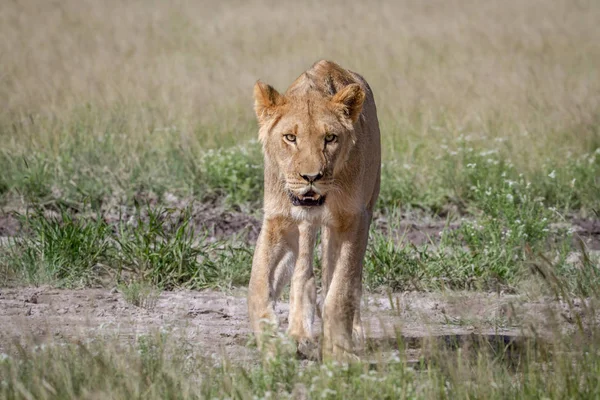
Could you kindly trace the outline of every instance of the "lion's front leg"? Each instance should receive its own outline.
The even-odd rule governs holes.
[[[278,327],[278,321],[274,309],[275,303],[282,289],[289,281],[295,263],[298,250],[298,228],[290,221],[283,218],[274,218],[272,219],[265,219],[255,248],[248,294],[248,310],[251,327],[256,336],[257,341],[260,347],[263,332],[267,329],[272,329]]]
[[[293,274],[291,283],[290,296],[290,309],[288,334],[296,340],[300,346],[305,342],[312,342],[314,338],[313,336],[312,327],[316,305],[316,286],[313,268],[313,258],[317,227],[306,222],[299,225],[299,246],[298,255]]]
[[[352,338],[353,328],[362,331],[360,327],[360,315],[359,311],[361,291],[363,258],[366,250],[370,220],[370,214],[366,213],[356,216],[341,227],[330,227],[329,250],[338,256],[334,264],[333,271],[329,271],[330,277],[329,287],[324,300],[323,315],[323,327],[322,354],[324,359],[331,358],[342,360],[354,354]]]
[[[339,252],[341,247],[339,241],[339,235],[335,235],[333,228],[325,226],[322,231],[321,237],[322,245],[322,257],[321,261],[322,265],[322,300],[320,306],[317,310],[322,318],[322,310],[331,282],[336,263],[339,257]],[[353,323],[353,336],[359,340],[363,340],[363,332],[360,314],[360,300],[362,292],[362,286],[358,285],[355,297],[357,302]]]

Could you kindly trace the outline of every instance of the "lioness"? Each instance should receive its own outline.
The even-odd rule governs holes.
[[[259,343],[265,323],[277,325],[274,304],[286,284],[291,280],[289,325],[288,334],[300,343],[314,340],[312,327],[316,306],[317,292],[312,262],[317,230],[322,227],[322,330],[321,353],[324,358],[342,359],[352,355],[353,330],[356,335],[362,336],[360,316],[360,299],[362,291],[362,268],[373,210],[380,188],[380,132],[373,95],[367,82],[359,75],[328,61],[319,61],[297,79],[283,95],[267,84],[258,81],[254,88],[255,111],[259,124],[259,139],[264,148],[264,220],[254,255],[248,297],[250,323]]]

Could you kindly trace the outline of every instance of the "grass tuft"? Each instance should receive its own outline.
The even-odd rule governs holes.
[[[197,234],[191,224],[191,212],[157,207],[138,207],[130,220],[120,220],[116,226],[109,226],[102,217],[88,218],[76,217],[64,209],[59,213],[49,215],[40,209],[22,217],[24,237],[14,238],[10,246],[0,247],[4,269],[7,275],[18,281],[36,285],[50,283],[68,287],[90,286],[97,283],[117,283],[121,281],[131,281],[138,285],[149,285],[166,289],[184,287],[200,289],[215,287],[227,288],[247,284],[252,253],[248,246],[234,241],[209,241],[201,234]],[[132,290],[137,291],[141,287],[135,286]]]
[[[108,252],[111,247],[110,240],[110,227],[101,219],[84,219],[76,218],[66,211],[45,215],[42,209],[37,209],[32,214],[22,216],[23,225],[30,235],[13,239],[13,243],[8,248],[8,267],[17,278],[27,283],[36,285],[48,283],[71,287],[91,286],[100,275]]]
[[[127,284],[122,284],[118,285],[118,289],[123,295],[126,301],[132,305],[150,310],[154,309],[161,292],[156,287],[148,283],[142,283],[133,281]]]

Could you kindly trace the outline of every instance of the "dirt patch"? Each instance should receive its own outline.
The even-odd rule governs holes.
[[[153,309],[147,309],[134,306],[126,302],[119,292],[100,289],[72,290],[61,290],[48,288],[0,289],[0,337],[5,339],[33,339],[35,343],[42,343],[53,340],[71,340],[96,337],[117,337],[121,340],[129,340],[141,335],[160,330],[180,335],[211,352],[219,353],[223,351],[239,359],[249,358],[253,351],[245,345],[249,337],[245,319],[246,315],[243,305],[243,298],[216,292],[198,292],[186,291],[166,292],[161,295]]]
[[[178,202],[166,205],[174,211],[165,215],[167,226],[176,227],[188,218],[195,233],[199,235],[204,235],[210,240],[217,240],[234,236],[242,241],[254,243],[259,235],[261,220],[251,215],[240,212],[233,211],[222,205],[210,203]],[[121,221],[125,221],[131,224],[135,224],[138,213],[134,207],[119,206],[105,210],[102,214],[105,221],[110,225],[114,225]],[[148,220],[148,210],[144,208],[139,213],[141,220]]]
[[[96,337],[116,337],[120,340],[131,340],[140,335],[162,330],[183,337],[207,355],[226,356],[233,360],[254,362],[259,359],[256,349],[248,344],[253,341],[248,327],[245,293],[229,294],[212,291],[178,291],[162,293],[153,309],[145,309],[128,304],[121,293],[104,289],[62,290],[46,287],[36,288],[0,288],[0,353],[9,340],[32,340],[38,344],[50,341],[88,339]],[[565,312],[565,305],[556,302],[528,301],[514,295],[496,295],[481,293],[455,293],[445,294],[413,293],[386,295],[365,294],[362,309],[365,334],[371,350],[395,345],[400,334],[412,357],[418,357],[420,347],[426,338],[435,338],[444,341],[477,337],[504,340],[526,337],[529,333],[528,324],[535,324],[537,332],[553,329],[544,310],[551,309]],[[276,306],[284,330],[287,325],[288,303],[282,302]],[[568,318],[560,318],[561,329],[569,329]],[[319,332],[320,320],[316,319],[315,330]]]
[[[261,221],[254,217],[246,214],[219,209],[206,208],[194,214],[193,217],[195,231],[199,233],[205,233],[208,237],[225,238],[238,235],[243,240],[253,243],[257,240],[261,225]]]
[[[600,219],[587,219],[575,218],[572,222],[574,231],[582,240],[586,244],[590,250],[600,250]]]
[[[21,231],[21,224],[17,216],[13,212],[8,212],[0,211],[0,237],[11,237],[19,235]]]
[[[460,226],[460,222],[449,222],[443,219],[426,217],[418,218],[411,216],[404,216],[399,224],[396,224],[392,227],[387,217],[382,215],[376,215],[373,220],[373,226],[388,235],[393,228],[393,236],[400,242],[413,244],[417,246],[439,242],[443,231],[452,231],[456,229]]]

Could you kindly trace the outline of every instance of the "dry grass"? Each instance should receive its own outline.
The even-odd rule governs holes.
[[[36,146],[57,145],[53,139],[85,104],[94,108],[89,135],[97,135],[119,116],[127,115],[122,127],[136,144],[150,140],[158,147],[167,134],[153,134],[157,129],[177,125],[184,140],[197,141],[197,131],[202,127],[201,137],[213,145],[254,137],[250,87],[259,77],[282,89],[314,61],[325,57],[364,74],[375,90],[387,142],[407,160],[436,152],[439,139],[472,133],[507,138],[516,160],[525,167],[568,150],[576,153],[589,151],[598,145],[597,123],[600,119],[600,5],[594,1],[487,1],[453,0],[346,3],[341,1],[288,4],[263,0],[246,2],[235,1],[207,4],[203,2],[89,1],[67,1],[58,3],[14,0],[0,3],[0,109],[4,126],[15,125],[15,131],[31,133]],[[53,121],[43,131],[29,125],[39,117]],[[17,147],[24,142],[7,129],[2,134]]]

